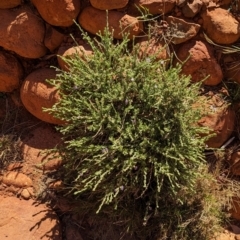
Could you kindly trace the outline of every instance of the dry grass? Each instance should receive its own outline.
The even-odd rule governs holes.
[[[2,169],[12,162],[21,161],[22,159],[21,142],[21,138],[28,132],[30,128],[34,127],[37,124],[32,121],[31,115],[30,117],[23,107],[16,106],[13,102],[9,95],[1,93],[0,97],[1,103],[1,109],[3,113],[0,117],[0,169]]]

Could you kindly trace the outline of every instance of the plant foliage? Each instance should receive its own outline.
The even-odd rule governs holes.
[[[65,140],[65,146],[62,150],[65,161],[66,177],[65,181],[69,186],[70,191],[80,198],[88,196],[89,201],[93,199],[96,213],[112,208],[112,212],[122,209],[129,212],[129,216],[134,216],[134,211],[139,211],[142,218],[141,223],[146,226],[151,217],[158,216],[164,217],[165,208],[171,204],[183,206],[187,203],[187,196],[196,192],[196,185],[200,175],[199,168],[204,162],[203,152],[206,138],[201,136],[207,135],[208,130],[198,126],[197,121],[201,118],[202,112],[193,106],[198,100],[200,84],[190,84],[190,78],[181,74],[181,66],[167,68],[164,61],[156,61],[154,56],[143,55],[140,59],[138,45],[130,42],[126,35],[122,41],[115,41],[110,30],[106,27],[105,32],[92,40],[83,30],[82,36],[92,48],[94,55],[81,58],[77,55],[69,59],[63,58],[70,68],[68,72],[60,71],[56,79],[49,81],[59,89],[61,100],[49,111],[59,118],[65,121],[65,125],[58,127]],[[133,208],[138,202],[142,202],[140,208]]]

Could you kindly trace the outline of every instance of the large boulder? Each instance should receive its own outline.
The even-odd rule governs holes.
[[[22,1],[20,0],[1,0],[0,3],[0,9],[3,9],[12,8],[16,7],[20,5]]]
[[[124,13],[116,11],[109,11],[108,14],[108,18],[109,26],[110,30],[114,30],[113,34],[114,38],[118,39],[122,39],[123,35],[123,33],[129,33],[129,39],[131,39],[135,36],[139,35],[142,32],[143,28],[143,23],[136,18]],[[100,32],[103,32],[105,28],[107,25],[107,20],[106,11],[100,10],[90,6],[85,8],[84,8],[80,15],[79,14],[78,21],[79,23],[84,29],[93,34],[96,34]]]
[[[29,8],[25,6],[15,9],[0,9],[0,46],[8,50],[13,51],[23,57],[30,58],[37,58],[41,57],[46,54],[47,50],[43,43],[45,32],[45,27],[44,23],[41,18],[35,15],[33,11]]]
[[[1,210],[0,221],[0,233],[1,239],[10,239],[8,240],[19,239],[33,240],[48,239],[61,240],[61,230],[59,221],[57,215],[50,209],[46,205],[35,202],[31,199],[27,201],[23,200],[13,197],[6,197],[0,196],[0,206]]]
[[[124,7],[128,4],[129,0],[110,0],[112,1],[106,0],[90,0],[91,5],[96,8],[102,10],[108,10],[119,9]]]
[[[80,11],[80,0],[50,0],[52,1],[46,0],[31,0],[33,4],[34,4],[41,16],[45,21],[51,25],[55,26],[68,27],[72,25],[74,23],[73,20],[76,19]]]
[[[214,52],[212,47],[208,43],[200,41],[192,40],[185,43],[178,49],[176,54],[177,58],[175,59],[175,63],[180,61],[184,63],[182,67],[182,73],[186,75],[191,75],[192,82],[197,82],[201,81],[205,79],[204,84],[213,86],[218,84],[222,81],[223,75],[220,65],[217,62],[214,56]]]
[[[203,12],[201,16],[202,16],[203,22],[203,28],[208,36],[211,40],[218,44],[231,44],[235,42],[239,39],[240,35],[240,24],[235,18],[228,10],[220,8],[212,8],[214,9],[209,9]]]
[[[49,113],[43,111],[43,108],[50,108],[59,101],[60,97],[59,97],[57,89],[51,85],[45,80],[50,79],[54,79],[56,76],[56,72],[54,69],[46,68],[42,68],[37,70],[36,70],[28,75],[24,81],[21,87],[20,94],[22,102],[26,109],[32,114],[36,117],[43,121],[54,124],[63,124],[63,121],[56,118]]]
[[[0,51],[0,92],[11,92],[19,87],[19,83],[23,73],[22,67],[16,57],[3,51]]]

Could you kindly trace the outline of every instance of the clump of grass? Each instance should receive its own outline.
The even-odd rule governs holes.
[[[69,72],[60,71],[56,79],[49,81],[58,88],[61,97],[61,101],[48,110],[58,118],[64,120],[66,124],[57,128],[63,135],[65,145],[61,150],[64,161],[65,174],[65,181],[69,194],[73,194],[79,202],[79,210],[82,215],[100,216],[105,220],[121,227],[121,237],[127,232],[134,236],[135,232],[140,239],[207,239],[221,222],[221,208],[212,193],[215,188],[216,180],[205,170],[207,166],[203,153],[209,130],[197,124],[204,111],[191,107],[200,100],[199,95],[201,83],[190,84],[190,77],[182,75],[180,65],[166,69],[166,65],[156,61],[155,56],[142,56],[140,60],[138,56],[139,49],[133,44],[133,49],[129,50],[129,40],[127,36],[121,41],[115,41],[110,31],[107,27],[103,34],[93,40],[82,30],[82,36],[92,47],[94,53],[91,57],[85,56],[83,60],[77,55],[70,59],[63,59],[69,65]]]
[[[19,161],[21,160],[20,141],[20,140],[16,138],[16,136],[12,134],[2,135],[0,133],[0,169],[2,169],[6,166],[11,162]]]
[[[240,84],[236,82],[232,81],[225,81],[224,84],[226,88],[228,91],[229,95],[229,99],[232,104],[237,103],[240,101]]]
[[[238,13],[239,5],[239,3],[240,5],[239,0],[232,0],[228,10],[232,13],[234,13],[232,14]]]
[[[16,125],[16,121],[18,114],[18,108],[14,106],[9,102],[8,95],[4,93],[0,93],[0,98],[4,99],[5,100],[0,103],[3,104],[5,103],[4,115],[0,117],[0,168],[3,169],[7,166],[10,162],[19,161],[22,159],[21,150],[21,145],[19,137],[17,133],[14,129],[15,125]]]

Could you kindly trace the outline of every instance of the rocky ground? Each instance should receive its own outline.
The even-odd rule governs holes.
[[[239,144],[238,120],[237,113],[240,105],[231,106],[224,100],[230,95],[225,86],[224,81],[240,82],[239,64],[240,50],[231,53],[225,54],[232,45],[238,46],[240,42],[240,5],[238,1],[224,0],[121,0],[103,1],[95,0],[63,0],[59,1],[37,0],[0,0],[0,112],[1,142],[0,149],[1,169],[0,206],[2,210],[0,218],[0,239],[36,239],[75,240],[88,239],[86,232],[91,230],[91,223],[82,224],[77,215],[72,211],[74,204],[67,198],[58,194],[62,186],[60,171],[62,164],[60,157],[51,153],[51,149],[61,144],[61,137],[55,129],[55,125],[62,124],[60,120],[43,111],[43,107],[48,108],[60,99],[57,92],[45,79],[55,78],[57,72],[49,66],[54,66],[67,71],[69,66],[58,56],[70,56],[77,52],[81,57],[83,52],[87,54],[93,54],[91,48],[82,39],[77,27],[73,25],[73,18],[93,37],[98,31],[102,31],[106,25],[105,10],[109,10],[109,24],[114,30],[114,38],[121,39],[122,29],[128,29],[130,39],[139,36],[143,36],[137,40],[142,49],[149,54],[155,53],[167,43],[169,47],[160,52],[158,57],[159,61],[167,59],[171,53],[175,52],[174,64],[186,60],[191,52],[189,60],[183,67],[183,73],[191,76],[193,82],[198,82],[210,75],[203,83],[205,93],[207,100],[206,107],[209,111],[209,115],[200,120],[200,125],[209,127],[217,134],[206,143],[209,147],[219,148],[234,137],[235,144]],[[149,40],[144,35],[144,23],[137,18],[141,15],[135,6],[143,6],[152,14],[160,17],[157,25],[152,27],[152,33],[155,37]],[[222,240],[240,239],[240,209],[236,208],[231,215],[237,220],[235,224],[229,226],[221,233],[217,233],[213,239]],[[237,149],[228,159],[229,167],[232,174],[240,176],[240,153]],[[117,239],[117,229],[114,235],[109,235],[107,239]],[[77,47],[70,35],[72,33],[79,45]]]

